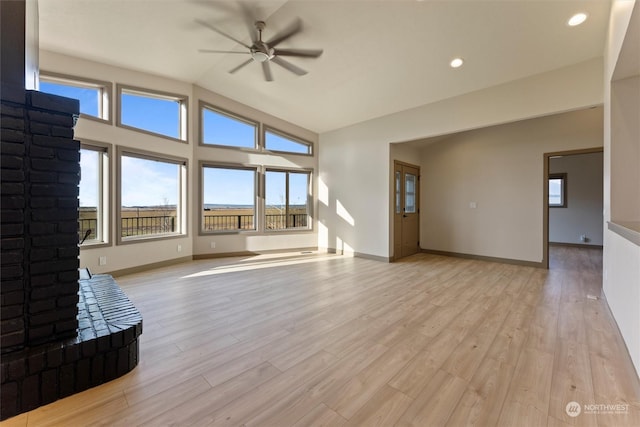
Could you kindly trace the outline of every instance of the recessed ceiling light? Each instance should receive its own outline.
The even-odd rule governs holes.
[[[453,68],[458,68],[462,66],[464,62],[465,61],[461,58],[455,58],[450,62],[450,66]]]
[[[574,27],[579,25],[586,21],[586,20],[588,16],[586,13],[580,12],[582,13],[577,13],[572,16],[567,22],[567,25]]]

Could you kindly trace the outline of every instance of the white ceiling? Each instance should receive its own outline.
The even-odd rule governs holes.
[[[241,46],[196,23],[196,19],[204,20],[249,44],[248,30],[237,3],[232,1],[182,0],[39,0],[40,45],[43,49],[164,76],[195,84],[311,130],[320,133],[381,116],[602,56],[608,24],[610,0],[502,0],[498,1],[462,0],[297,0],[248,3],[256,15],[268,23],[263,37],[267,40],[300,16],[304,24],[304,31],[281,44],[280,48],[323,48],[325,53],[318,59],[291,58],[292,62],[308,71],[308,75],[298,76],[272,63],[274,82],[264,82],[260,65],[252,63],[232,75],[227,72],[246,59],[244,55],[199,53],[198,49],[242,50]],[[567,19],[577,11],[588,12],[589,18],[583,25],[573,28],[566,25]],[[465,66],[456,70],[449,68],[449,61],[457,55],[465,58]]]

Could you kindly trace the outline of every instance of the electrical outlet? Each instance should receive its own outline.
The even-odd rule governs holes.
[[[217,248],[216,247],[216,242],[214,241],[213,240],[210,244],[210,248],[213,249]]]
[[[181,252],[182,251],[182,247],[179,243],[177,246],[177,252]]]
[[[107,257],[105,256],[100,256],[99,259],[99,265],[101,266],[105,266],[107,263]]]

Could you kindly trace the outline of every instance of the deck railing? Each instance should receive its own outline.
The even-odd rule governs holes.
[[[255,224],[254,215],[240,214],[234,215],[204,215],[203,227],[204,231],[244,230],[250,230],[255,229]],[[288,214],[271,214],[265,215],[265,228],[268,230],[273,230],[289,228],[302,228],[307,227],[307,220],[308,216],[306,213]]]
[[[121,232],[123,237],[170,233],[176,232],[176,216],[148,216],[146,217],[121,218]],[[254,215],[242,214],[238,215],[204,215],[203,231],[248,230],[256,229]],[[304,213],[288,214],[271,214],[265,215],[265,229],[274,230],[290,228],[306,228],[308,223],[308,215]],[[92,230],[86,240],[95,240],[97,235],[97,220],[93,218],[78,219],[78,231],[79,239],[83,238],[87,230]]]
[[[203,225],[204,231],[213,231],[236,230],[250,230],[255,229],[254,220],[254,215],[248,215],[205,215],[204,218]]]
[[[122,237],[171,233],[176,231],[176,216],[154,216],[152,217],[141,217],[121,218],[121,227]]]
[[[81,241],[84,237],[87,230],[92,230],[85,240],[95,240],[97,235],[96,233],[97,229],[97,219],[93,218],[87,219],[78,219],[78,232],[79,238]]]
[[[266,224],[265,225],[266,229],[274,229],[297,228],[302,228],[307,227],[307,221],[308,215],[305,213],[298,213],[296,214],[291,214],[287,215],[283,214],[265,215]]]
[[[125,237],[146,235],[171,233],[176,231],[176,216],[149,216],[147,217],[133,217],[121,219],[121,236]],[[86,240],[92,240],[96,239],[97,225],[97,219],[93,218],[84,218],[78,220],[78,231],[79,239],[83,239],[87,230],[92,230]]]

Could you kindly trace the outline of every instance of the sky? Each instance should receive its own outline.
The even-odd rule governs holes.
[[[176,205],[179,195],[179,165],[127,156],[123,156],[121,168],[122,174],[122,193],[121,200],[123,206],[143,206]],[[131,93],[123,93],[121,107],[123,124],[153,132],[179,138],[179,102],[166,99],[151,99]],[[252,205],[255,201],[255,176],[253,171],[239,169],[205,168],[203,174],[204,188],[204,204],[239,205]],[[257,128],[253,124],[205,109],[203,130],[205,143],[253,148]],[[80,207],[97,207],[99,155],[95,150],[81,150]],[[99,105],[99,90],[91,88],[81,88],[41,81],[40,91],[79,99],[81,113],[98,117]],[[283,206],[285,199],[285,174],[280,172],[266,172],[266,201],[266,206]],[[300,205],[306,203],[307,186],[307,175],[291,173],[289,185],[290,204]],[[293,142],[272,132],[266,132],[266,145],[268,149],[306,153],[308,149],[305,145]]]

